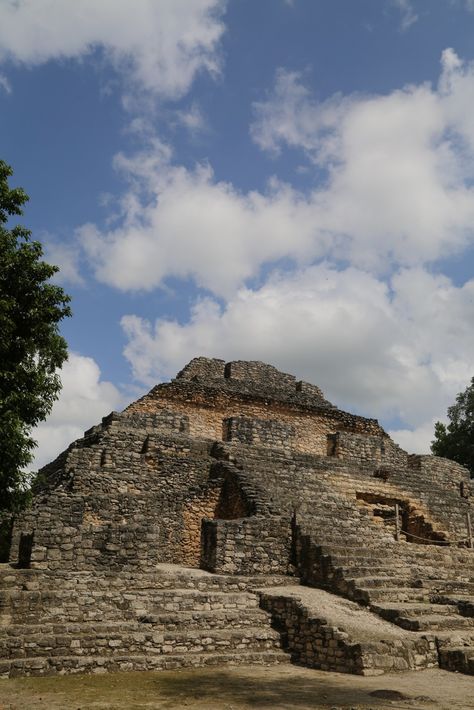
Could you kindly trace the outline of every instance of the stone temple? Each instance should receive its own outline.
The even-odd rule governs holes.
[[[375,420],[345,413],[327,401],[319,388],[262,363],[195,358],[169,383],[159,385],[121,413],[111,413],[41,471],[32,506],[14,520],[9,561],[0,565],[0,675],[8,676],[180,668],[228,663],[264,664],[294,662],[318,669],[366,674],[436,667],[474,674],[474,554],[469,514],[471,502],[469,472],[453,462],[430,456],[409,455],[395,444]]]

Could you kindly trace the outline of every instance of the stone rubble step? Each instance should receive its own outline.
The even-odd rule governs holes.
[[[439,593],[474,593],[474,581],[469,581],[465,579],[453,579],[449,580],[437,578],[439,579],[423,579],[423,587],[430,588]]]
[[[447,646],[439,649],[439,663],[441,668],[446,670],[464,673],[465,674],[474,675],[474,645],[470,647],[462,646]]]
[[[412,588],[416,586],[416,581],[410,576],[397,576],[393,574],[391,577],[385,576],[380,577],[372,576],[346,578],[344,580],[348,587],[351,587],[356,589],[361,588],[384,588],[388,586],[394,586],[390,584],[396,582],[398,587],[403,587]]]
[[[421,569],[411,567],[409,571],[406,565],[375,564],[375,560],[372,564],[365,565],[351,564],[341,565],[332,561],[332,568],[336,574],[346,577],[369,577],[372,575],[378,577],[402,577],[408,574],[415,579],[420,579],[426,576],[432,575],[439,579],[439,571],[433,567],[430,572],[425,572]]]
[[[258,596],[250,592],[229,592],[213,591],[203,592],[195,590],[179,589],[167,589],[162,591],[158,590],[143,597],[132,596],[131,601],[137,614],[143,609],[144,613],[156,613],[170,611],[176,612],[189,611],[207,611],[240,609],[244,610],[258,607]],[[143,601],[147,606],[142,606]]]
[[[366,561],[369,561],[373,559],[374,554],[376,554],[380,557],[387,556],[388,553],[386,547],[380,548],[381,549],[359,546],[360,547],[355,547],[336,545],[331,545],[315,542],[314,545],[316,551],[323,555],[329,555],[338,559],[347,559],[362,558]],[[390,556],[392,552],[392,549],[390,549]]]
[[[259,627],[212,629],[198,629],[171,631],[146,630],[134,628],[107,627],[100,629],[80,627],[77,631],[54,635],[48,635],[41,632],[23,638],[19,636],[1,639],[0,643],[1,657],[14,659],[27,656],[52,657],[68,655],[98,655],[106,656],[126,653],[132,655],[146,651],[148,654],[196,653],[226,650],[237,652],[244,650],[262,651],[281,648],[281,639],[279,633],[270,627],[264,628]]]
[[[84,593],[76,592],[25,592],[9,591],[0,593],[0,627],[7,624],[62,623],[73,623],[127,620],[135,620],[141,616],[145,617],[151,614],[193,612],[238,612],[244,616],[248,610],[258,610],[258,594],[248,591],[243,592],[203,591],[188,589],[166,589],[149,592],[126,592],[120,593],[116,590],[110,593],[102,591]]]
[[[161,629],[170,630],[182,628],[215,628],[220,627],[231,628],[238,628],[250,626],[257,622],[263,626],[270,626],[270,617],[258,607],[254,609],[247,609],[244,614],[239,610],[211,611],[192,611],[173,613],[152,613],[137,617],[139,622],[145,626],[148,624]]]
[[[195,568],[184,568],[178,565],[162,565],[157,568],[139,573],[134,572],[99,573],[71,571],[67,572],[42,573],[38,570],[18,570],[8,565],[8,569],[0,570],[0,590],[11,589],[26,591],[54,591],[58,589],[84,590],[89,588],[93,590],[104,589],[112,591],[116,589],[121,590],[125,588],[144,591],[160,589],[172,589],[176,588],[224,591],[246,591],[251,589],[299,582],[296,577],[285,575],[252,575],[248,576],[215,574]]]
[[[31,569],[17,569],[8,564],[4,563],[0,565],[0,589],[17,588],[21,588],[26,584],[32,584],[37,583],[42,574],[39,571]]]
[[[414,617],[400,616],[393,619],[393,622],[404,629],[412,631],[428,631],[447,630],[452,631],[460,629],[474,629],[474,619],[457,615],[429,614]]]
[[[188,612],[151,614],[128,620],[115,620],[84,622],[62,622],[58,621],[50,623],[30,624],[23,623],[0,626],[0,647],[4,639],[37,636],[41,635],[46,636],[86,633],[99,633],[121,631],[129,631],[146,632],[150,629],[154,631],[178,631],[184,628],[188,631],[222,629],[247,629],[248,627],[269,628],[271,624],[271,617],[260,608],[249,609],[243,614],[241,610],[223,611]]]
[[[360,586],[353,591],[352,598],[362,603],[372,605],[378,602],[430,602],[432,596],[430,591],[421,588],[401,587],[397,586],[377,587],[373,588]]]
[[[438,604],[410,602],[401,602],[397,604],[377,604],[371,605],[371,610],[375,613],[389,621],[393,621],[396,618],[402,616],[405,618],[410,618],[428,614],[446,616],[455,614],[458,607],[454,604]]]
[[[84,673],[98,673],[124,671],[169,670],[191,667],[199,667],[219,665],[263,665],[288,664],[290,659],[288,655],[280,649],[273,649],[263,651],[241,650],[237,653],[225,651],[209,652],[203,652],[192,654],[184,654],[148,655],[142,654],[107,657],[101,656],[68,656],[45,658],[29,657],[11,660],[0,660],[0,677],[42,676]]]
[[[441,604],[451,605],[455,605],[462,616],[470,617],[474,617],[474,596],[459,594],[436,594],[432,597]]]

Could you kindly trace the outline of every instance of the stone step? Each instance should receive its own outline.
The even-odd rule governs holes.
[[[429,603],[401,602],[397,604],[375,604],[371,605],[371,610],[378,615],[387,620],[393,622],[397,617],[410,618],[416,618],[427,614],[443,616],[451,616],[456,614],[458,607],[454,604],[435,604]]]
[[[150,654],[193,653],[225,651],[253,650],[258,651],[280,648],[281,642],[279,633],[270,627],[223,628],[213,629],[191,629],[172,631],[162,631],[151,628],[102,625],[81,625],[74,631],[71,627],[64,633],[47,635],[43,631],[25,636],[6,636],[0,639],[0,657],[5,658],[15,658],[39,656],[54,657],[58,656],[95,655],[107,656],[125,653],[131,655],[145,653]]]
[[[384,533],[382,538],[381,532],[377,530],[360,530],[360,526],[354,525],[354,529],[358,532],[348,533],[340,530],[329,532],[328,527],[331,521],[328,520],[318,528],[314,530],[309,530],[304,533],[313,541],[316,546],[331,547],[340,544],[341,539],[346,541],[349,548],[355,548],[362,538],[370,550],[370,543],[373,542],[373,547],[376,548],[380,545],[381,539],[392,541],[393,535],[389,533]],[[334,524],[334,517],[331,522]]]
[[[441,568],[439,560],[431,559],[409,560],[402,557],[391,557],[387,560],[387,555],[374,555],[369,558],[351,557],[341,558],[340,556],[326,555],[324,557],[331,561],[333,567],[344,570],[359,569],[362,571],[366,571],[381,569],[410,570],[412,575],[425,575],[437,578],[451,579],[459,577],[464,578],[469,581],[474,574],[474,569],[471,573],[463,563],[449,564],[443,563]]]
[[[364,558],[364,560],[370,562],[374,557],[375,554],[380,558],[386,557],[388,552],[386,546],[378,548],[376,546],[372,547],[331,545],[322,543],[315,541],[314,545],[319,554],[326,555],[339,559],[345,559]],[[392,547],[390,547],[390,557],[392,553]]]
[[[406,543],[398,543],[394,541],[390,548],[390,559],[397,560],[402,560],[408,563],[415,563],[419,561],[433,561],[437,564],[454,564],[462,569],[470,568],[474,574],[474,555],[470,553],[463,553],[459,548],[447,547],[441,547],[433,545],[417,545]],[[370,547],[330,545],[332,546],[324,546],[324,552],[331,555],[337,561],[344,561],[355,557],[362,558],[368,563],[373,559],[375,554],[380,559],[386,558],[387,554],[386,546]]]
[[[262,651],[242,650],[231,652],[221,650],[214,652],[209,651],[197,653],[150,655],[139,654],[135,655],[95,656],[62,656],[45,658],[31,657],[9,660],[0,660],[0,677],[39,676],[54,675],[68,673],[74,674],[81,673],[99,673],[125,671],[170,670],[189,667],[198,667],[230,664],[235,665],[263,665],[288,664],[290,656],[280,649]]]
[[[423,586],[432,589],[434,593],[445,594],[450,593],[473,594],[474,597],[474,581],[469,581],[465,579],[461,579],[457,578],[453,579],[441,579],[423,579]]]
[[[247,592],[200,591],[193,589],[165,589],[148,591],[140,590],[136,593],[132,591],[122,593],[118,591],[108,592],[100,591],[84,593],[68,591],[47,592],[6,590],[0,593],[0,625],[7,623],[37,623],[41,621],[77,622],[98,620],[129,619],[150,613],[191,611],[244,610],[258,607],[258,598],[255,593]]]
[[[372,576],[345,578],[345,582],[347,586],[355,589],[362,588],[382,588],[394,586],[394,582],[399,587],[404,587],[411,588],[416,586],[416,581],[410,576],[397,576],[392,573],[392,577],[386,576],[379,576],[381,577]]]
[[[17,570],[8,565],[8,569],[0,570],[0,590],[8,589],[49,591],[58,589],[85,590],[96,591],[100,589],[112,590],[117,589],[150,590],[175,588],[224,591],[245,591],[250,589],[299,583],[296,577],[284,575],[255,575],[247,576],[215,574],[195,568],[186,568],[176,565],[160,565],[156,569],[139,573],[127,572],[105,573],[81,572],[74,571],[66,572],[42,573],[38,570]]]
[[[428,631],[447,630],[470,629],[474,629],[474,619],[457,615],[430,614],[426,614],[415,617],[399,616],[393,619],[393,622],[404,629],[412,631]]]
[[[450,604],[455,605],[462,616],[470,617],[474,617],[474,596],[471,596],[459,594],[438,594],[433,597],[442,604]]]
[[[121,619],[104,623],[98,622],[73,622],[63,623],[59,622],[36,624],[12,624],[0,627],[0,646],[5,638],[16,638],[42,635],[47,636],[81,633],[81,629],[89,629],[93,626],[94,631],[101,632],[105,629],[147,631],[151,629],[155,631],[178,631],[184,629],[188,630],[229,629],[245,629],[249,627],[268,628],[271,624],[271,620],[268,614],[258,607],[244,612],[240,610],[230,611],[190,612],[151,614],[128,620]]]
[[[203,592],[194,590],[172,589],[154,591],[146,595],[135,595],[131,601],[137,615],[141,615],[142,609],[144,613],[210,611],[239,610],[245,610],[258,607],[258,596],[250,592],[220,592],[211,591]]]
[[[364,565],[360,565],[354,560],[353,564],[337,565],[333,565],[334,572],[341,576],[352,578],[357,577],[357,578],[374,576],[379,577],[405,577],[409,576],[414,579],[418,579],[430,574],[422,569],[407,565],[397,564],[378,563],[376,560],[372,564]],[[436,574],[436,578],[439,579],[439,570],[434,568],[431,571],[432,576]]]
[[[447,580],[443,579],[411,576],[404,576],[395,574],[391,577],[385,576],[369,576],[363,577],[345,578],[345,581],[348,586],[355,588],[376,588],[380,587],[391,586],[390,581],[400,587],[404,587],[423,588],[432,592],[442,593],[454,591],[467,592],[474,591],[474,583],[463,580]]]
[[[194,611],[175,613],[153,613],[140,616],[138,618],[139,623],[145,625],[149,624],[156,628],[167,630],[178,630],[182,628],[190,629],[235,628],[243,628],[255,625],[260,625],[263,627],[270,625],[270,618],[265,612],[258,608],[247,609],[244,613],[240,610],[212,611]]]
[[[431,602],[431,595],[430,591],[422,588],[404,587],[398,586],[376,587],[363,587],[361,586],[351,591],[351,598],[362,603],[371,605],[379,603],[394,602],[394,603],[403,602]]]
[[[472,646],[447,646],[439,649],[439,664],[441,669],[472,675],[474,675],[474,645]]]

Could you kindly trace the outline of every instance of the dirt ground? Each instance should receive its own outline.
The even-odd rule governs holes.
[[[306,710],[329,709],[377,710],[385,708],[412,710],[434,708],[440,710],[474,709],[474,678],[436,669],[417,672],[367,677],[321,672],[290,665],[266,667],[226,667],[179,671],[70,676],[0,680],[0,710],[87,710],[91,709],[134,710],[148,709],[173,710],[188,708],[195,710],[248,710],[255,707],[264,710]]]

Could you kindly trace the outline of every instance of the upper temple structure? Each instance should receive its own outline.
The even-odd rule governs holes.
[[[170,383],[161,384],[120,413],[112,412],[40,472],[31,506],[13,521],[9,558],[0,565],[0,676],[173,668],[228,663],[298,663],[324,670],[368,674],[438,667],[474,674],[474,559],[469,472],[454,462],[430,456],[409,455],[392,441],[376,420],[346,413],[327,401],[319,388],[260,362],[225,361],[200,357],[191,361]]]

